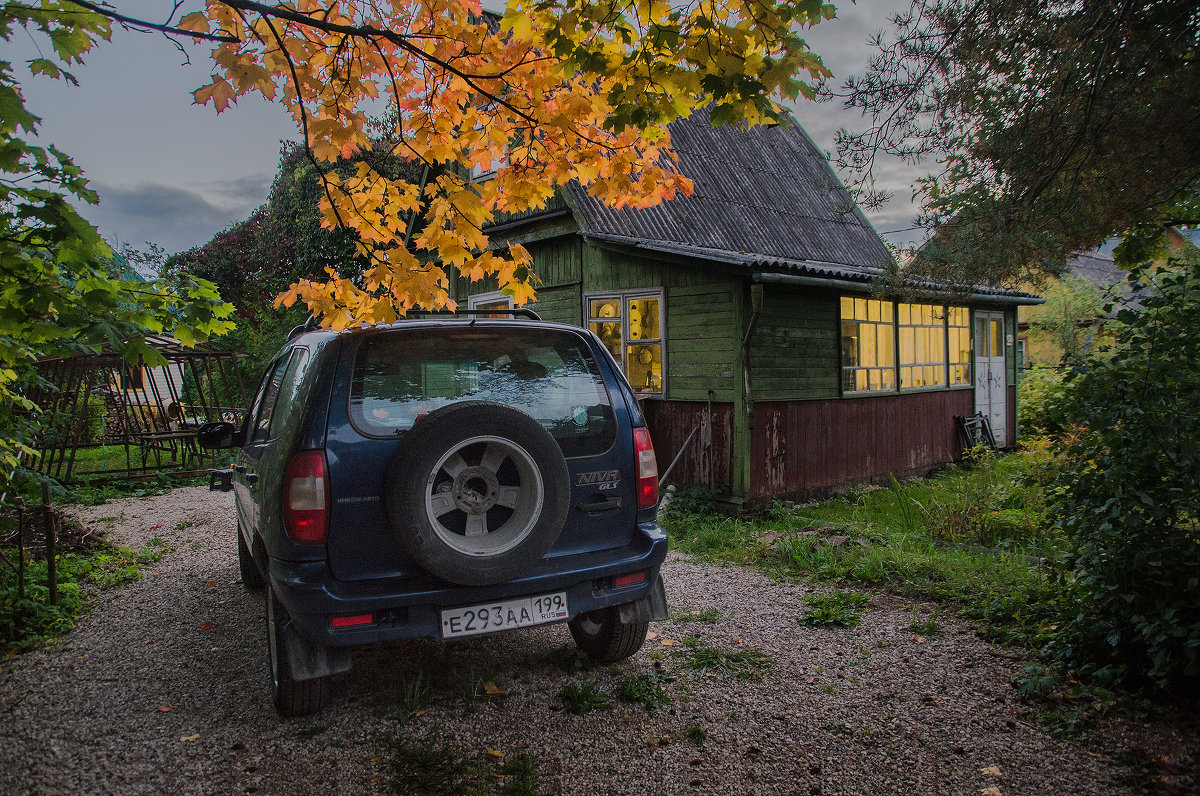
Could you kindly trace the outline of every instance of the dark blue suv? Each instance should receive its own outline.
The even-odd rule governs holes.
[[[323,706],[329,676],[349,669],[348,646],[416,637],[455,639],[566,620],[579,647],[596,661],[621,661],[641,648],[649,621],[667,618],[660,572],[668,540],[656,521],[657,469],[650,437],[632,391],[600,339],[580,328],[517,318],[432,316],[348,332],[306,331],[296,334],[269,363],[242,428],[214,423],[201,429],[201,445],[240,448],[232,469],[213,473],[213,488],[235,491],[241,576],[248,588],[266,586],[269,655],[275,705],[285,715],[307,714]]]

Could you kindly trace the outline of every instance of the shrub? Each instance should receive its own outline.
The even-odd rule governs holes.
[[[1122,310],[1116,345],[1108,358],[1094,358],[1082,366],[1073,386],[1073,418],[1082,428],[1065,449],[1054,507],[1074,549],[1075,582],[1065,586],[1074,600],[1073,617],[1049,648],[1053,656],[1082,673],[1135,685],[1149,683],[1161,688],[1200,680],[1200,440],[1200,413],[1195,406],[1200,384],[1200,275],[1184,269],[1158,275],[1156,288],[1138,311]]]
[[[1061,369],[1043,366],[1035,366],[1022,374],[1019,386],[1018,423],[1021,436],[1032,435],[1061,434],[1068,429],[1068,407],[1071,402],[1071,383],[1066,380]]]

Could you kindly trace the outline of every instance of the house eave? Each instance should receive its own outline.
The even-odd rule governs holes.
[[[713,249],[668,241],[648,240],[613,234],[581,230],[580,234],[588,241],[598,245],[630,251],[642,251],[675,257],[689,257],[729,266],[761,283],[787,284],[843,290],[865,290],[874,282],[886,275],[882,267],[769,257],[760,254]],[[915,288],[925,294],[963,299],[983,303],[1014,305],[1032,305],[1044,303],[1044,299],[1030,294],[996,288],[990,289],[974,286],[956,290],[943,285],[917,284]]]

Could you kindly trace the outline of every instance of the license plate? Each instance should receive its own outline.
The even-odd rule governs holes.
[[[444,610],[440,613],[443,638],[462,637],[548,623],[569,618],[566,592]]]

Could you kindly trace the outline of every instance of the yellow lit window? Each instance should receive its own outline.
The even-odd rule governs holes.
[[[844,392],[892,391],[896,386],[895,326],[892,303],[873,299],[850,297],[841,297],[841,310],[842,387]]]
[[[946,341],[945,310],[939,306],[920,304],[901,303],[897,305],[898,323],[900,385],[902,389],[941,387],[946,385]]]
[[[970,316],[969,309],[965,307],[948,307],[947,312],[947,328],[949,363],[949,386],[972,385],[971,362],[971,339]]]
[[[663,295],[661,290],[652,292],[642,291],[604,295],[590,295],[586,297],[588,328],[598,336],[617,362],[621,365],[630,384],[638,394],[661,395],[664,391],[663,322]]]

